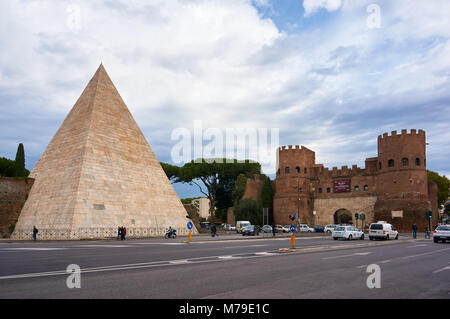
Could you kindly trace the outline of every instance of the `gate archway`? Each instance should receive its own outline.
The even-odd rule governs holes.
[[[338,209],[334,214],[334,222],[335,224],[348,223],[352,223],[352,214],[349,210],[342,208],[340,209]]]

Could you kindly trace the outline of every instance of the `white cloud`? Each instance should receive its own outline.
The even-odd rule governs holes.
[[[342,0],[304,0],[303,2],[303,6],[305,13],[303,15],[308,16],[312,14],[320,9],[325,9],[328,11],[334,11],[338,10],[341,6],[342,4]]]
[[[304,23],[314,18],[300,19],[294,34],[279,30],[273,20],[261,17],[252,5],[277,7],[268,1],[230,0],[86,1],[0,1],[0,110],[3,115],[0,124],[9,128],[0,133],[0,144],[14,152],[19,138],[25,142],[27,154],[38,158],[102,60],[118,89],[158,156],[167,160],[170,153],[170,132],[177,127],[192,128],[194,120],[202,120],[206,127],[271,127],[280,128],[281,144],[304,144],[315,150],[319,161],[332,165],[364,164],[364,155],[376,156],[376,138],[378,134],[404,128],[421,128],[427,131],[430,142],[428,166],[448,171],[449,140],[446,126],[450,119],[450,95],[447,90],[450,83],[450,20],[446,18],[450,3],[441,0],[422,2],[400,1],[379,1],[382,23],[381,29],[369,29],[366,24],[368,0],[338,1],[303,1],[306,16],[322,8],[329,11],[341,9],[343,13],[333,19],[320,21],[315,28],[304,30]],[[18,129],[10,121],[21,114],[33,116]],[[66,8],[79,5],[79,27],[72,15],[75,11]]]

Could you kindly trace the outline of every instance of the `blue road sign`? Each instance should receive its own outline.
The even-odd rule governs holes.
[[[292,225],[291,224],[290,229],[291,232],[295,232],[296,230],[296,226]]]
[[[190,231],[193,227],[193,223],[189,221],[187,224],[187,227]]]

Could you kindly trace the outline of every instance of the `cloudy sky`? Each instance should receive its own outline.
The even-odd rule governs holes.
[[[102,60],[108,72],[160,161],[171,162],[171,151],[177,142],[170,139],[174,129],[182,127],[192,130],[195,121],[202,121],[204,128],[278,128],[280,145],[300,144],[315,150],[317,161],[329,167],[356,164],[364,168],[364,158],[376,156],[377,135],[395,130],[416,128],[427,131],[427,163],[429,169],[450,176],[450,18],[450,0],[386,0],[113,0],[6,0],[0,2],[0,156],[14,158],[18,143],[25,143],[27,169],[31,170]],[[196,195],[196,188],[176,185],[180,197]]]

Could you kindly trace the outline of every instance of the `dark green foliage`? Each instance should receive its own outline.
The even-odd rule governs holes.
[[[180,170],[180,167],[165,163],[162,162],[160,163],[165,173],[169,179],[169,180],[173,182],[177,182]]]
[[[247,181],[247,177],[246,175],[241,173],[238,176],[235,183],[235,187],[232,193],[232,199],[234,204],[237,205],[241,199],[245,191],[245,189]]]
[[[450,181],[444,174],[444,176],[440,176],[437,172],[429,171],[428,169],[427,173],[428,177],[428,180],[434,181],[437,184],[438,188],[438,206],[443,205],[448,198],[449,195]]]
[[[346,214],[343,214],[339,216],[338,221],[340,223],[347,223],[352,220],[352,217]]]
[[[20,143],[17,150],[16,154],[15,163],[14,173],[14,177],[26,177],[25,162],[25,157],[24,148],[22,143]]]
[[[13,160],[10,160],[6,158],[2,157],[1,159],[0,157],[0,176],[9,177],[14,177],[15,163]]]
[[[193,198],[187,198],[181,199],[182,204],[191,204],[194,199],[198,199],[203,197],[195,197]]]
[[[4,157],[0,158],[0,176],[7,177],[27,178],[30,173],[25,167],[25,157],[23,144],[19,144],[16,155],[16,160],[11,160]]]
[[[260,201],[256,201],[252,199],[241,199],[235,209],[235,217],[236,221],[242,220],[246,221],[250,221],[251,225],[260,225],[262,222],[262,206]]]
[[[216,207],[220,210],[225,209],[232,206],[233,202],[231,196],[237,176],[242,173],[249,176],[260,173],[261,167],[259,163],[248,161],[241,162],[237,160],[223,159],[200,159],[190,162],[181,167],[174,166],[166,163],[160,163],[169,179],[174,183],[180,182],[192,184],[197,186],[202,194],[204,194],[212,202],[210,213],[212,219],[214,216],[214,211]]]

